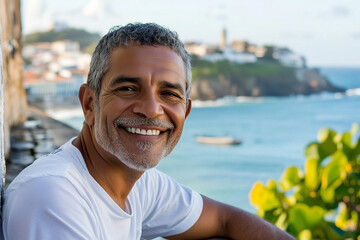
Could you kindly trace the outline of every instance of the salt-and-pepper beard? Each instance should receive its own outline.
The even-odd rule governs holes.
[[[170,130],[167,142],[162,151],[155,159],[149,159],[149,156],[145,153],[141,155],[141,152],[148,150],[156,144],[152,142],[137,142],[136,145],[139,149],[140,154],[135,154],[128,151],[121,142],[121,139],[117,131],[113,134],[107,131],[106,124],[100,124],[99,109],[95,109],[95,125],[94,123],[95,138],[97,142],[103,149],[116,157],[120,161],[127,166],[138,171],[144,171],[151,168],[155,167],[160,161],[160,160],[168,155],[176,145],[177,141],[173,144],[170,144],[169,141],[172,131]],[[113,123],[115,129],[117,129],[121,126],[156,126],[164,128],[170,129],[174,129],[174,125],[171,123],[163,121],[156,119],[151,119],[135,117],[130,118],[128,117],[118,117]]]

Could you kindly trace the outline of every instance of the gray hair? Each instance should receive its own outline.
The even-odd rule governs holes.
[[[110,55],[113,50],[121,46],[136,45],[143,46],[141,45],[154,46],[164,46],[168,47],[179,55],[184,62],[186,74],[186,100],[187,104],[190,95],[192,74],[191,69],[190,57],[183,44],[179,39],[177,33],[159,25],[154,23],[131,23],[124,26],[116,26],[110,29],[108,33],[104,36],[102,38],[96,47],[91,60],[87,83],[95,92],[96,101],[100,93],[102,79],[109,69],[110,61]]]

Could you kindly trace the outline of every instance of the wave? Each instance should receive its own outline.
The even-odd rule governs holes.
[[[355,89],[350,89],[346,90],[345,94],[348,96],[360,96],[360,88],[353,88]]]
[[[193,100],[192,103],[192,107],[198,108],[205,107],[216,107],[229,106],[236,105],[240,103],[259,103],[263,102],[263,98],[259,97],[250,97],[240,96],[236,97],[232,96],[225,96],[225,97],[214,100],[205,100],[207,101],[199,100]]]

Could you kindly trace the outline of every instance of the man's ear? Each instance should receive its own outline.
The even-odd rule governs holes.
[[[79,94],[78,95],[83,111],[85,119],[86,124],[90,125],[88,126],[93,126],[94,124],[94,113],[95,101],[95,97],[94,90],[91,88],[86,84],[82,84],[79,90]]]
[[[185,120],[187,118],[191,111],[192,105],[191,99],[189,97],[188,101],[185,115]]]

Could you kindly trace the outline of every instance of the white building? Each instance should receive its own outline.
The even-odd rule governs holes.
[[[225,48],[220,52],[212,54],[208,54],[203,57],[203,59],[209,61],[213,62],[227,60],[231,62],[238,63],[253,63],[257,61],[257,57],[253,54],[251,53],[241,52],[237,52],[232,49],[233,48],[226,47],[228,48]]]
[[[278,48],[274,50],[273,57],[279,61],[282,65],[290,67],[302,68],[306,67],[306,61],[305,57],[286,48]]]
[[[51,50],[56,53],[59,54],[61,54],[67,52],[78,52],[80,51],[80,47],[78,42],[76,42],[68,40],[64,40],[62,41],[57,41],[52,43],[51,46]]]
[[[211,46],[211,45],[195,43],[191,42],[192,43],[185,43],[185,48],[189,55],[195,55],[201,57],[205,56],[207,54],[214,53],[217,51],[217,47],[215,46]]]

